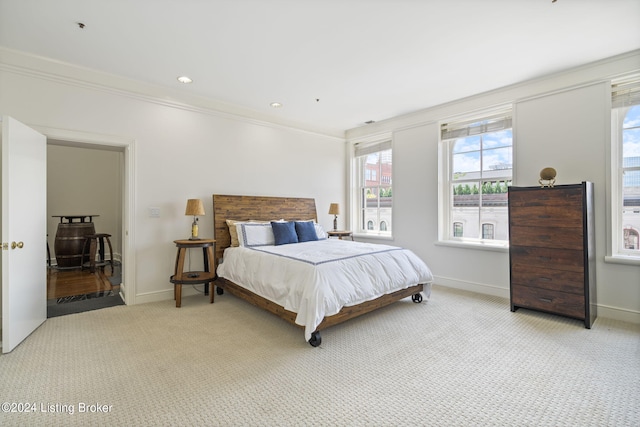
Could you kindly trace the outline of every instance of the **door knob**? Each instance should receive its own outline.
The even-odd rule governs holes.
[[[15,241],[11,243],[11,247],[12,249],[16,249],[16,247],[21,249],[22,248],[23,248],[24,244],[25,243],[21,242],[16,243]]]

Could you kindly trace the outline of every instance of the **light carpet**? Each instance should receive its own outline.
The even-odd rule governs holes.
[[[510,313],[508,300],[435,286],[430,300],[417,305],[408,299],[322,332],[323,345],[315,349],[304,341],[303,331],[230,295],[217,296],[212,306],[204,296],[185,297],[179,309],[171,301],[115,307],[49,319],[10,354],[0,356],[0,402],[14,403],[0,411],[0,425],[221,426],[418,426],[640,426],[640,326],[599,318],[589,331],[580,321],[524,310]],[[23,412],[3,412],[8,408]]]

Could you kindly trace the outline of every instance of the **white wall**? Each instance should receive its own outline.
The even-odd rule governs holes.
[[[123,152],[55,145],[55,141],[47,144],[47,227],[48,241],[52,258],[55,258],[55,237],[60,220],[52,215],[95,214],[99,216],[93,218],[96,232],[111,234],[110,240],[114,251],[114,258],[120,259],[122,251],[121,237],[122,233],[122,182]]]
[[[607,148],[610,143],[610,77],[640,70],[640,51],[545,78],[521,84],[363,127],[347,131],[348,142],[356,142],[378,133],[393,132],[394,150],[394,244],[411,248],[428,262],[436,278],[436,283],[505,297],[509,296],[509,267],[508,252],[438,245],[438,140],[439,122],[451,117],[506,103],[514,103],[514,185],[523,186],[537,185],[538,173],[543,167],[552,166],[558,170],[558,184],[576,183],[586,180],[594,182],[595,190],[597,296],[599,316],[613,318],[640,323],[640,265],[605,264],[607,219],[606,199],[607,185]]]
[[[32,126],[58,129],[135,141],[135,193],[133,226],[136,230],[133,244],[136,266],[135,278],[124,278],[127,289],[135,283],[135,303],[163,299],[173,299],[173,289],[168,279],[173,272],[176,250],[172,240],[189,237],[192,218],[183,215],[187,198],[201,198],[204,202],[206,215],[200,219],[200,235],[205,237],[214,235],[211,213],[213,193],[312,197],[316,199],[319,222],[328,228],[332,226],[332,217],[326,213],[331,202],[345,203],[344,182],[345,149],[343,140],[215,112],[209,109],[182,104],[160,96],[140,95],[103,86],[99,74],[16,54],[2,56],[0,64],[0,111]],[[149,218],[149,207],[160,207],[161,218]],[[194,254],[192,266],[197,266],[202,257]],[[118,80],[112,77],[102,79],[111,83]]]
[[[324,136],[240,118],[174,102],[167,98],[133,94],[127,91],[114,90],[102,85],[100,76],[88,72],[17,55],[0,60],[0,111],[28,124],[135,140],[136,152],[135,177],[135,226],[136,302],[172,297],[172,289],[168,281],[176,257],[172,240],[189,236],[190,219],[183,215],[186,198],[203,198],[207,212],[211,211],[211,193],[263,194],[316,197],[319,221],[329,229],[333,218],[326,213],[331,202],[345,203],[348,190],[345,169],[348,162],[343,141]],[[450,117],[509,102],[516,103],[516,172],[517,185],[533,185],[540,168],[549,164],[550,150],[559,145],[560,162],[553,165],[558,169],[560,183],[588,179],[594,181],[596,190],[598,303],[599,315],[640,322],[640,266],[604,263],[604,232],[605,153],[609,138],[606,122],[608,102],[597,83],[612,76],[640,70],[640,51],[611,60],[488,93],[348,131],[348,140],[355,141],[386,132],[394,132],[394,243],[414,250],[429,263],[439,284],[505,296],[509,294],[508,253],[437,245],[438,164],[437,160],[438,122]],[[587,139],[568,138],[566,130],[555,120],[551,126],[543,122],[549,115],[539,115],[539,107],[545,104],[572,107],[584,96],[593,103],[591,113],[603,115],[594,124],[566,111],[568,120],[579,124]],[[539,141],[539,135],[517,128],[519,114],[528,120],[530,130],[546,126],[548,134],[562,137],[555,141]],[[201,236],[212,235],[211,216],[205,216],[201,221]],[[148,207],[160,207],[161,218],[149,218]],[[344,214],[339,217],[339,228],[347,227]],[[101,78],[111,85],[118,80],[112,77]],[[579,162],[567,153],[582,153]],[[80,81],[67,79],[71,76],[81,77]],[[586,92],[578,86],[587,84]]]

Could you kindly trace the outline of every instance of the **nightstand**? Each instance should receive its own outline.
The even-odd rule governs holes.
[[[341,240],[346,237],[350,237],[353,242],[353,238],[352,231],[346,230],[330,230],[326,232],[329,238],[333,237],[337,237]]]
[[[170,277],[170,282],[174,284],[174,298],[176,302],[176,307],[181,307],[182,284],[205,284],[205,296],[208,292],[210,299],[210,303],[214,302],[213,282],[216,277],[213,249],[215,243],[215,239],[205,239],[191,240],[186,239],[173,241],[178,249],[176,259],[174,275]],[[184,262],[187,250],[191,248],[202,248],[204,260],[204,271],[184,271]],[[211,282],[211,289],[208,288]]]

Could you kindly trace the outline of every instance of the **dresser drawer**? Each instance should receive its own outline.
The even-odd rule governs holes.
[[[564,207],[561,203],[542,203],[539,201],[531,201],[520,204],[514,203],[510,199],[509,212],[509,221],[512,226],[518,226],[522,227],[529,226],[537,226],[544,225],[548,227],[566,227],[569,225],[573,226],[582,224],[582,204],[579,202]],[[520,194],[516,192],[509,195],[512,198]]]
[[[583,194],[582,187],[580,184],[565,187],[559,186],[550,188],[532,187],[513,187],[509,193],[511,202],[519,206],[572,206],[581,212],[583,204]]]
[[[580,319],[585,320],[585,300],[584,295],[580,295],[525,286],[515,284],[511,284],[511,304],[515,307],[531,308]]]
[[[511,268],[511,283],[544,289],[579,294],[583,294],[585,290],[584,275],[584,271],[574,271],[558,270],[547,268],[543,268],[527,264],[519,264]]]
[[[533,266],[543,268],[548,268],[567,271],[584,272],[584,252],[575,250],[561,249],[521,246],[512,246],[510,248],[510,263],[512,269],[518,266]]]
[[[510,244],[518,246],[532,246],[550,248],[560,248],[576,250],[583,250],[584,246],[583,229],[572,227],[550,227],[545,225],[537,226],[524,226],[510,226]]]

